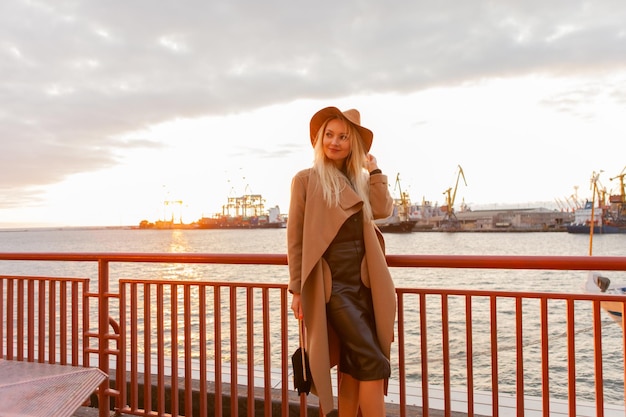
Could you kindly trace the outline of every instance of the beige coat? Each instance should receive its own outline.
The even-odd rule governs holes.
[[[331,276],[329,266],[323,258],[324,253],[346,220],[361,209],[363,202],[355,191],[348,184],[341,193],[339,207],[329,208],[323,198],[318,178],[311,168],[298,172],[292,181],[290,206],[287,229],[289,271],[290,271],[289,291],[300,294],[307,334],[307,342],[313,380],[312,392],[318,396],[324,415],[334,409],[330,370],[338,361],[338,346],[336,337],[327,324],[325,303],[329,301],[331,290]],[[367,287],[371,288],[377,333],[381,347],[386,356],[390,357],[390,346],[393,339],[396,310],[395,288],[385,259],[383,235],[373,222],[364,222],[364,236],[365,254],[362,265],[362,280]],[[386,175],[376,174],[370,176],[370,201],[375,219],[389,217],[393,208],[393,200],[390,195]]]

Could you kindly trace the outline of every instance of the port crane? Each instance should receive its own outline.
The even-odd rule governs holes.
[[[181,200],[165,200],[164,203],[164,221],[168,221],[166,219],[166,214],[165,214],[167,206],[172,206],[177,205],[179,208],[179,224],[182,224],[182,212],[181,212],[183,201]],[[174,213],[174,209],[172,209],[171,214],[171,222],[173,225],[175,220],[174,217],[175,217]]]
[[[626,218],[626,191],[625,187],[624,178],[626,175],[626,166],[620,174],[610,179],[610,181],[615,179],[619,179],[620,183],[620,195],[610,195],[609,200],[614,209],[617,218],[621,221]]]
[[[619,179],[620,183],[620,190],[619,201],[613,201],[618,199],[615,195],[610,197],[611,202],[613,202],[626,203],[626,191],[625,187],[624,178],[626,175],[626,167],[624,167],[624,168],[620,174],[614,177],[609,179],[611,181],[615,179]]]
[[[463,178],[463,181],[466,187],[467,185],[466,181],[462,167],[458,164],[458,172],[454,189],[451,187],[446,190],[443,194],[446,195],[446,201],[445,212],[444,217],[442,221],[442,227],[449,229],[453,229],[458,227],[458,220],[454,211],[454,204],[459,183],[460,178]]]
[[[556,197],[555,200],[556,204],[558,208],[561,212],[568,211],[569,211],[569,203],[564,203],[560,198]]]
[[[601,183],[598,178],[596,185],[596,193],[599,207],[603,207],[606,205],[607,197],[606,199],[607,194],[607,190],[605,186],[601,184]]]
[[[590,225],[589,246],[589,255],[592,256],[593,250],[593,240],[594,230],[596,226],[595,213],[595,201],[596,193],[599,197],[598,188],[599,178],[601,171],[598,174],[594,171],[591,178],[592,201],[591,206]],[[597,225],[601,226],[601,222]]]
[[[401,221],[409,221],[409,208],[410,202],[408,194],[402,190],[400,183],[400,175],[401,174],[397,173],[396,179],[394,187],[394,191],[396,190],[399,192],[400,198],[395,200],[394,202],[398,208],[398,215]]]

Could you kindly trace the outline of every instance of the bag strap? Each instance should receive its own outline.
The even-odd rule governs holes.
[[[304,324],[302,319],[298,319],[299,329],[299,343],[300,347],[305,347],[305,334],[304,336],[305,331]]]
[[[302,357],[303,375],[304,382],[305,381],[307,381],[306,363],[305,342],[305,334],[306,330],[304,326],[304,322],[302,319],[298,319],[299,325],[299,341],[301,349],[300,349]]]

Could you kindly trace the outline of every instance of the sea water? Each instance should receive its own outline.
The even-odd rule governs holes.
[[[145,230],[114,228],[68,228],[61,229],[0,230],[0,252],[207,253],[257,253],[286,254],[286,229],[216,230]],[[387,254],[444,255],[588,256],[590,244],[589,236],[556,232],[516,233],[459,233],[416,232],[404,234],[385,234]],[[582,271],[502,270],[428,268],[391,268],[396,287],[468,289],[580,293],[587,273]],[[138,278],[257,282],[288,282],[287,267],[268,265],[223,265],[112,263],[109,270],[112,278]],[[604,361],[620,366],[604,370],[605,401],[621,404],[623,398],[623,360],[621,328],[604,315],[603,324]],[[94,286],[98,272],[94,262],[68,262],[0,261],[0,274],[76,277],[91,277]],[[488,313],[477,306],[475,313],[474,369],[476,386],[488,390],[490,386]],[[557,326],[556,332],[550,332],[551,389],[557,397],[567,398],[567,386],[562,383],[566,369],[566,336]],[[462,301],[450,299],[451,361],[455,369],[464,370],[465,353],[454,346],[463,346],[465,313]],[[507,329],[499,328],[499,349],[503,352],[499,367],[504,376],[500,382],[502,388],[515,392],[514,366],[515,340],[514,328]],[[539,360],[541,340],[525,340],[525,361],[531,364],[525,372],[530,395],[541,395]],[[626,235],[595,235],[592,248],[594,256],[626,256]],[[593,400],[592,349],[577,353],[577,376],[583,388],[579,398]],[[418,322],[417,311],[412,311],[410,302],[405,305],[407,329],[406,351],[419,352],[419,329],[412,330],[411,325]],[[576,330],[580,337],[590,337],[591,332],[589,310],[584,310],[576,315]],[[407,361],[407,381],[420,382],[420,355],[413,354]],[[441,347],[436,338],[429,338],[429,369],[440,367]],[[606,272],[613,282],[626,282],[626,273],[621,271]],[[525,326],[538,327],[539,313],[524,317]],[[440,303],[434,301],[427,306],[433,317],[440,316]],[[563,322],[564,314],[556,308],[556,319]],[[429,331],[440,332],[437,324],[430,323]],[[514,310],[515,306],[503,303],[498,308]],[[455,380],[464,380],[463,372],[452,375]],[[436,374],[430,381],[435,385],[442,380]],[[392,371],[397,373],[397,364]]]
[[[150,253],[253,253],[286,254],[286,229],[214,230],[189,230],[183,229],[159,230],[88,228],[55,229],[0,230],[0,252],[91,252]],[[585,256],[589,254],[589,237],[585,235],[554,232],[518,233],[461,233],[416,232],[396,234],[385,234],[386,254],[436,255]],[[518,271],[524,279],[511,279],[511,272],[493,271],[493,276],[485,276],[483,270],[478,277],[470,271],[442,269],[430,270],[410,268],[394,268],[392,271],[396,285],[439,288],[476,288],[492,290],[579,292],[581,273],[566,271]],[[44,272],[51,276],[72,276],[82,273],[92,276],[97,267],[81,262],[64,263],[5,261],[0,264],[0,273],[34,274]],[[206,279],[206,276],[197,276],[195,267],[202,269],[202,265],[188,265],[182,270],[167,266],[142,264],[139,268],[135,265],[125,265],[115,271],[137,277]],[[264,280],[271,282],[287,282],[287,269],[273,266],[254,266],[255,274],[245,277],[241,273],[232,274],[227,270],[241,267],[226,266],[210,279],[228,278]],[[594,235],[593,256],[626,256],[626,235]],[[626,275],[621,272],[610,272],[612,282],[626,282]],[[271,274],[262,274],[263,267],[272,270]]]

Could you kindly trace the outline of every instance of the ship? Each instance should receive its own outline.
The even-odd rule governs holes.
[[[273,207],[266,211],[264,205],[264,200],[261,194],[245,194],[237,197],[228,197],[226,204],[222,206],[222,212],[209,217],[201,217],[197,222],[197,228],[204,229],[235,229],[286,228],[286,220],[280,212],[280,208],[277,206]]]
[[[421,204],[414,203],[409,206],[409,219],[417,221],[413,228],[413,231],[428,231],[433,230],[436,223],[443,217],[443,213],[436,202],[434,204],[423,197]]]
[[[407,193],[402,191],[400,184],[399,173],[397,173],[395,187],[399,192],[400,198],[394,198],[393,211],[390,217],[382,219],[376,219],[375,223],[382,232],[395,233],[407,233],[412,232],[417,222],[409,217],[410,198]]]
[[[592,201],[586,201],[584,205],[574,211],[574,221],[566,227],[569,233],[596,234],[609,234],[626,233],[626,194],[625,190],[624,179],[626,169],[625,167],[621,174],[609,180],[620,179],[620,194],[610,195],[607,203],[598,189],[598,179],[599,175],[594,173],[592,178],[593,194]],[[595,199],[596,193],[598,196],[598,205],[595,204]],[[593,229],[590,228],[593,223]]]
[[[623,213],[625,209],[610,208],[614,204],[594,207],[592,201],[587,201],[584,206],[575,210],[574,215],[574,220],[571,224],[567,225],[567,233],[589,234],[591,231],[591,219],[593,215],[593,234],[609,234],[626,233],[626,217],[624,214],[620,215],[619,212]],[[620,207],[625,207],[624,203],[620,202],[615,206]]]

